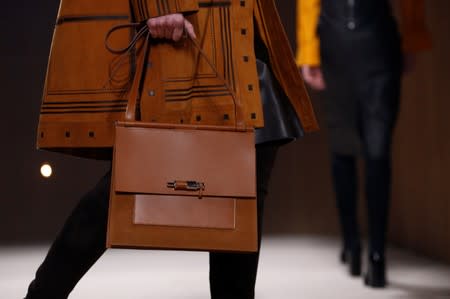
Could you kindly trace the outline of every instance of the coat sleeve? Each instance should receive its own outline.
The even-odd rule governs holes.
[[[424,0],[401,0],[400,5],[400,12],[401,16],[400,25],[400,30],[402,34],[402,38],[403,42],[402,46],[405,53],[413,53],[423,51],[431,48],[432,43],[430,34],[427,28],[425,20],[425,5]]]
[[[136,21],[139,22],[145,21],[150,18],[176,13],[180,13],[187,14],[197,12],[199,8],[197,0],[130,0],[132,10]]]
[[[297,40],[296,61],[297,65],[320,65],[320,50],[319,52],[320,42],[317,33],[317,28],[320,11],[320,0],[297,0]]]

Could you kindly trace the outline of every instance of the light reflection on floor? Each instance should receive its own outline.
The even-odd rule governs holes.
[[[358,299],[407,299],[435,299],[450,298],[450,266],[419,257],[401,250],[391,249],[389,253],[389,288],[382,290],[375,290],[364,287],[361,278],[351,278],[347,276],[345,270],[337,261],[338,243],[335,239],[312,237],[298,237],[294,238],[282,237],[272,238],[268,237],[263,240],[263,246],[257,284],[257,299],[323,299],[335,298]],[[209,299],[208,284],[208,253],[188,252],[121,250],[116,249],[108,251],[81,281],[71,295],[69,299],[100,299],[104,298],[125,299],[163,298],[178,299]],[[0,299],[23,298],[27,286],[47,250],[47,246],[31,246],[29,247],[0,247]]]

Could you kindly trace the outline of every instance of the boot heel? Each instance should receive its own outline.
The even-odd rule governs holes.
[[[380,254],[374,253],[375,254],[370,254],[369,258],[367,271],[365,275],[364,280],[365,285],[374,288],[384,288],[386,285],[386,272],[385,259]]]
[[[360,276],[361,274],[361,251],[359,250],[348,250],[347,253],[346,259],[348,264],[348,269],[350,276]]]

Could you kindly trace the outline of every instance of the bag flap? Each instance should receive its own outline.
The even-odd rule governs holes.
[[[256,198],[256,165],[254,139],[254,132],[247,132],[183,129],[174,129],[121,126],[116,126],[116,134],[113,165],[114,169],[114,175],[115,191],[139,194],[159,194],[201,196],[252,198]],[[188,181],[204,185],[204,189],[191,191],[179,190],[174,190],[173,185],[180,185]]]

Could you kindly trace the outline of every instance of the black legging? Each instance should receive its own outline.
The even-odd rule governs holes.
[[[45,259],[37,271],[35,278],[30,285],[26,299],[66,299],[77,283],[106,250],[106,229],[108,213],[109,191],[111,175],[109,171],[88,194],[82,198],[67,220],[63,228],[53,243]],[[210,282],[212,299],[253,299],[259,254],[260,253],[210,253]],[[267,193],[267,187],[276,153],[278,147],[272,146],[257,146],[256,154],[257,162],[257,190],[259,241],[261,236],[261,229],[264,199]]]

